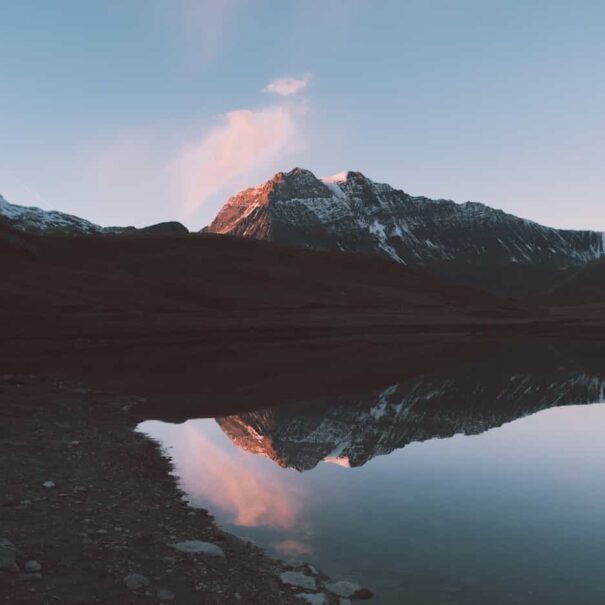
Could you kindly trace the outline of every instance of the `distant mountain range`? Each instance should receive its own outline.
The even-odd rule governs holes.
[[[486,287],[500,294],[524,294],[546,289],[560,277],[560,272],[600,258],[605,254],[604,234],[596,231],[578,231],[549,228],[478,203],[462,203],[411,196],[386,184],[376,183],[358,172],[346,172],[321,180],[306,169],[296,168],[288,173],[280,172],[264,184],[241,192],[229,199],[208,228],[208,232],[260,239],[311,248],[381,255],[401,264],[428,269],[450,281]]]
[[[605,257],[605,236],[602,232],[565,230],[547,227],[474,202],[459,203],[412,196],[387,184],[376,183],[359,172],[346,172],[327,178],[317,178],[308,170],[297,168],[287,173],[279,172],[262,185],[244,190],[229,199],[204,232],[270,241],[297,247],[380,256],[405,266],[427,270],[450,283],[482,287],[498,295],[518,297],[541,296],[564,287],[561,299],[573,302],[575,291],[585,293],[589,300],[602,300],[604,292],[598,282],[604,266],[597,261]],[[187,235],[189,231],[179,222],[162,223],[141,229],[130,227],[102,227],[87,220],[65,213],[11,204],[0,195],[0,221],[21,232],[46,235]],[[595,263],[596,269],[584,269]]]
[[[34,207],[27,207],[9,203],[4,197],[0,195],[0,218],[4,224],[22,232],[45,235],[100,235],[130,233],[167,234],[183,234],[188,233],[188,229],[180,223],[176,222],[161,223],[140,229],[131,226],[127,227],[103,227],[79,217],[58,211],[49,211]]]

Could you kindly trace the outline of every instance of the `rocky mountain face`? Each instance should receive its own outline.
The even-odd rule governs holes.
[[[0,195],[0,219],[2,223],[22,232],[43,235],[99,235],[124,234],[161,235],[180,235],[189,233],[187,228],[180,223],[176,222],[161,223],[140,229],[133,227],[103,227],[80,217],[57,211],[49,211],[34,207],[27,207],[9,203],[4,197]]]
[[[260,239],[312,248],[382,255],[404,265],[424,267],[454,282],[485,286],[502,294],[516,293],[537,285],[547,287],[560,270],[598,259],[605,254],[604,235],[599,232],[562,230],[546,227],[478,203],[468,202],[461,204],[450,201],[411,196],[386,184],[376,183],[359,172],[345,172],[333,177],[318,179],[308,170],[297,168],[287,173],[279,173],[263,185],[243,191],[230,198],[206,231]]]
[[[32,233],[57,234],[99,234],[103,232],[104,228],[84,219],[68,214],[57,211],[48,211],[35,207],[26,207],[8,203],[4,197],[0,196],[0,216],[14,228],[20,231]]]
[[[363,465],[376,456],[384,455],[414,442],[450,437],[456,434],[474,435],[550,407],[575,404],[587,404],[605,401],[605,382],[599,377],[577,370],[559,368],[538,374],[476,376],[465,374],[437,377],[423,377],[357,398],[349,397],[328,402],[281,407],[216,419],[222,430],[235,444],[246,451],[271,458],[281,466],[294,468],[300,471],[309,470],[323,460],[353,467]]]

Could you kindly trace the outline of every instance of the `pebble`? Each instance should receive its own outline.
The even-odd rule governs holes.
[[[354,596],[357,592],[361,590],[360,586],[351,582],[343,580],[326,584],[325,588],[330,592],[340,597],[348,598]]]
[[[299,598],[304,600],[311,605],[329,605],[329,601],[324,593],[301,593],[296,595]]]
[[[301,572],[293,571],[287,571],[280,574],[280,578],[283,583],[287,584],[308,590],[316,590],[317,588],[315,579]]]
[[[34,560],[30,560],[26,562],[24,566],[24,570],[31,573],[40,572],[42,568],[41,564],[38,561]]]
[[[0,538],[0,569],[9,569],[13,567],[16,562],[16,547],[8,540],[4,538]]]
[[[174,593],[172,591],[165,589],[159,589],[157,592],[157,597],[160,602],[165,602],[174,601],[175,597]]]
[[[42,484],[44,488],[50,489],[56,487],[55,481],[49,480]]]
[[[123,579],[127,587],[131,590],[135,590],[146,587],[150,585],[150,581],[146,576],[139,574],[129,574]]]
[[[192,540],[190,541],[185,541],[174,544],[173,547],[177,550],[181,552],[196,554],[200,553],[211,556],[226,557],[223,549],[213,543],[196,540]]]

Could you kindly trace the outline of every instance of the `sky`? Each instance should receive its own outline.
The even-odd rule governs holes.
[[[208,224],[231,194],[269,179],[275,172],[301,166],[321,177],[352,169],[415,195],[481,202],[554,227],[605,229],[605,3],[601,1],[519,0],[105,0],[0,0],[0,194],[13,203],[63,210],[105,225],[146,225],[165,220],[179,220],[194,230]]]

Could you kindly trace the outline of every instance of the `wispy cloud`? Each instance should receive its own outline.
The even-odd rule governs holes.
[[[144,200],[152,220],[163,220],[178,207],[181,220],[198,222],[204,214],[205,220],[231,195],[238,190],[265,180],[273,173],[283,169],[287,162],[296,160],[295,156],[304,151],[312,134],[308,117],[309,99],[301,93],[308,84],[308,77],[301,79],[278,78],[266,86],[281,96],[272,102],[255,108],[242,108],[219,115],[197,135],[170,132],[163,128],[115,133],[91,144],[86,163],[87,173],[95,182],[95,189],[103,199],[105,213],[114,215],[125,196],[130,200]],[[133,220],[137,210],[133,207]]]
[[[277,94],[281,96],[291,96],[302,92],[308,87],[310,80],[310,75],[308,74],[300,78],[292,77],[288,76],[276,78],[270,81],[263,90],[265,92]]]
[[[226,189],[247,185],[253,180],[266,178],[268,171],[292,154],[305,147],[301,120],[306,111],[305,103],[273,105],[256,109],[242,109],[225,113],[213,127],[199,138],[182,148],[172,167],[173,178],[179,191],[179,196],[183,201],[183,212],[186,217],[191,215],[202,206],[214,195]]]

